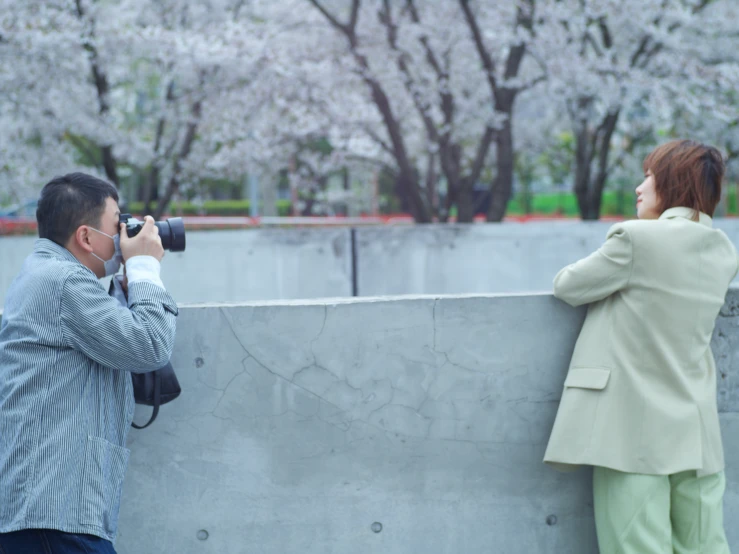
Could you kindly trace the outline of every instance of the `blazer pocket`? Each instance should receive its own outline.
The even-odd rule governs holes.
[[[597,390],[601,390],[605,388],[609,380],[611,370],[604,368],[571,368],[569,371],[565,381],[565,388],[580,388]]]

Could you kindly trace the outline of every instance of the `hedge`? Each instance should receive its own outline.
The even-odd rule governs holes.
[[[565,193],[543,194],[534,194],[531,200],[532,213],[543,215],[561,215],[577,217],[579,213],[578,205],[576,196],[570,192]],[[602,203],[601,215],[620,215],[631,216],[635,214],[635,193],[624,194],[623,201],[623,213],[618,209],[619,203],[619,193],[610,191],[604,193]],[[508,204],[507,215],[524,215],[524,201],[523,194],[516,194]]]
[[[169,214],[174,215],[249,216],[250,200],[211,200],[199,205],[188,202],[173,203],[170,207]],[[560,215],[577,217],[579,213],[576,196],[570,192],[561,193],[535,194],[531,198],[532,213],[543,215]],[[635,216],[635,194],[632,190],[623,195],[622,205],[623,211],[619,210],[619,193],[615,191],[606,191],[603,196],[601,215],[623,215],[627,217]],[[524,215],[524,199],[522,194],[516,194],[508,203],[507,215]],[[737,194],[736,187],[730,186],[727,192],[726,214],[737,215]],[[276,205],[278,216],[291,216],[291,202],[287,200],[277,200]],[[128,211],[134,214],[143,214],[143,202],[130,202],[127,207]],[[156,208],[156,203],[152,202],[152,211]]]
[[[575,217],[579,216],[576,196],[570,192],[559,194],[537,194],[532,197],[532,213],[543,215],[558,214]],[[605,216],[620,215],[627,217],[634,217],[636,213],[635,203],[637,198],[633,191],[623,194],[622,209],[619,209],[619,193],[615,191],[609,191],[604,193],[602,201],[601,215]],[[735,186],[731,185],[726,191],[725,207],[727,215],[737,215],[737,191]],[[508,204],[507,215],[524,215],[524,209],[523,194],[516,194]]]
[[[175,202],[170,205],[168,212],[172,215],[199,215],[222,216],[248,216],[250,208],[250,200],[210,200],[204,202],[200,205],[189,202]],[[291,202],[288,200],[277,200],[275,204],[279,216],[287,216],[291,214]],[[129,202],[126,209],[131,213],[136,214],[143,214],[144,210],[144,206],[143,202]],[[151,202],[151,209],[153,212],[156,208],[157,202]]]

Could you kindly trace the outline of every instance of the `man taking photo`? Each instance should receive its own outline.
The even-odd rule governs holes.
[[[155,371],[170,360],[175,334],[177,307],[158,276],[164,251],[153,218],[147,217],[139,235],[129,239],[125,226],[119,223],[118,193],[113,186],[88,174],[74,173],[53,179],[42,189],[37,211],[39,238],[7,293],[0,331],[0,554],[24,554],[113,553],[123,480],[129,456],[125,441],[133,419],[134,402],[131,372]],[[108,295],[99,279],[117,273],[122,262],[126,264],[128,309]]]

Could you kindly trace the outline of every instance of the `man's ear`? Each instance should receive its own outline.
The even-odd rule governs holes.
[[[85,225],[80,225],[77,229],[72,237],[71,237],[77,247],[81,248],[90,254],[93,250],[90,239],[90,232],[89,227]]]

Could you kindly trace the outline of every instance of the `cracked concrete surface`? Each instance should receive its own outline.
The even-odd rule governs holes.
[[[131,461],[125,485],[117,550],[122,554],[175,553],[395,553],[521,552],[585,554],[595,552],[588,470],[561,475],[541,463],[567,366],[584,315],[547,295],[418,297],[346,301],[320,301],[181,308],[174,365],[183,388],[182,397],[162,408],[158,421],[150,428],[130,435]],[[739,332],[739,291],[732,290],[718,322],[713,344],[719,371],[719,403],[726,445],[727,471],[726,521],[739,516],[739,390]],[[739,547],[739,530],[728,529],[731,543]],[[372,531],[374,521],[383,524],[380,534]],[[200,529],[209,532],[206,541],[197,538]],[[556,525],[547,525],[549,515],[556,515]]]

